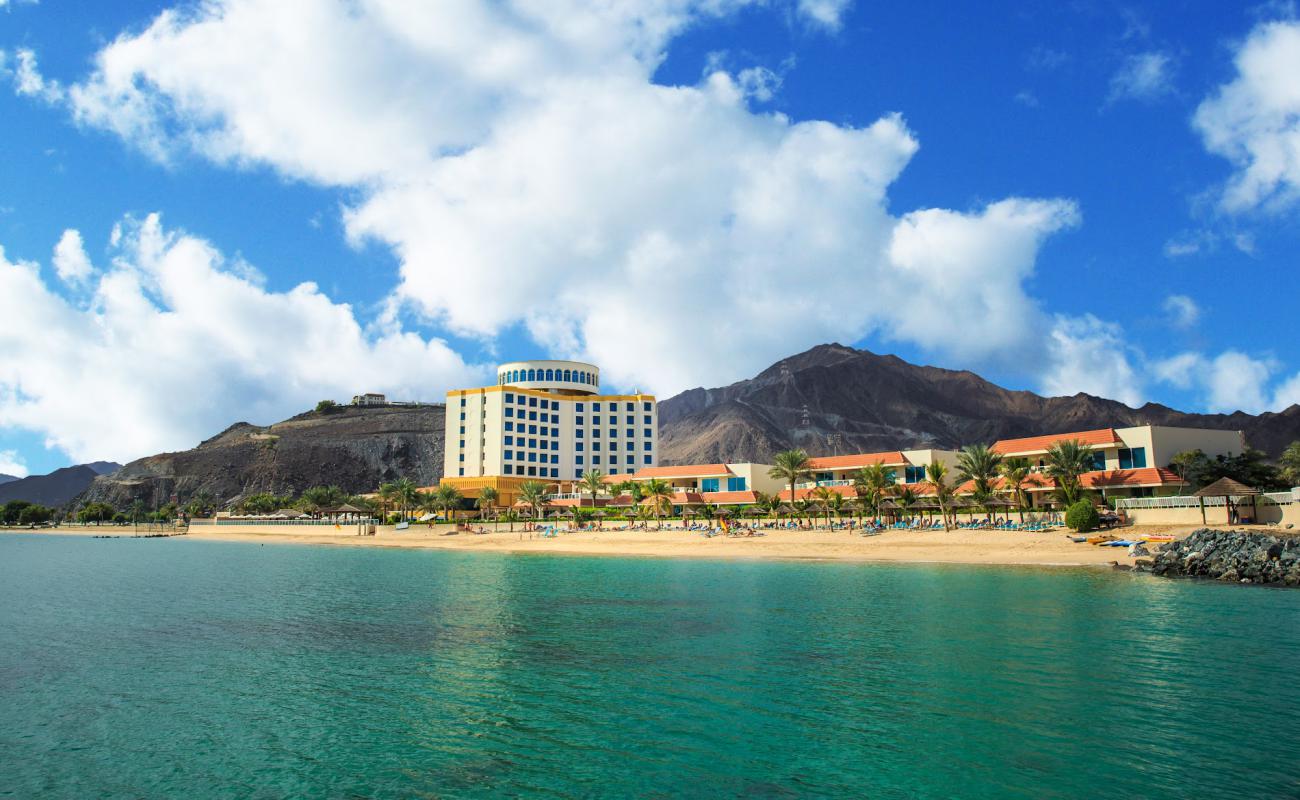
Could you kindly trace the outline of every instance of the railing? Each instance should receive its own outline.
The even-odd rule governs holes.
[[[1189,508],[1199,508],[1203,504],[1206,508],[1222,507],[1226,505],[1225,497],[1215,497],[1199,498],[1188,495],[1139,498],[1115,498],[1114,502],[1117,509]],[[1297,502],[1292,492],[1279,492],[1275,493],[1265,493],[1257,496],[1259,504],[1276,505],[1288,505]],[[1234,506],[1250,503],[1250,496],[1238,496],[1232,498]]]
[[[849,479],[839,479],[837,480],[826,480],[797,483],[795,488],[800,489],[813,488],[819,486],[829,487],[840,486],[848,486],[853,485],[854,481]]]

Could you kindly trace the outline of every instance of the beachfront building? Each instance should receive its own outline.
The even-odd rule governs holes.
[[[1211,457],[1240,455],[1245,448],[1244,435],[1237,431],[1145,425],[1125,428],[1108,428],[996,441],[991,449],[1005,458],[1026,458],[1033,473],[1025,488],[1035,505],[1047,505],[1057,485],[1047,474],[1047,451],[1058,443],[1069,440],[1079,441],[1091,448],[1094,468],[1080,477],[1083,489],[1099,492],[1105,498],[1164,496],[1183,492],[1188,484],[1169,465],[1177,453],[1199,449]]]
[[[384,394],[376,393],[363,393],[353,397],[351,403],[355,406],[382,406],[387,404],[387,399]]]
[[[927,481],[927,465],[936,462],[944,464],[950,471],[956,469],[957,452],[951,450],[929,449],[917,449],[810,458],[812,480],[796,484],[794,499],[805,499],[816,487],[826,487],[846,496],[854,496],[853,483],[858,471],[869,466],[880,465],[891,475],[895,484],[901,486],[919,486]],[[785,499],[790,499],[790,489],[786,486],[781,496]]]
[[[657,465],[658,423],[656,397],[645,393],[601,394],[599,367],[576,361],[534,360],[503,364],[498,368],[496,385],[448,391],[447,395],[443,483],[453,485],[471,499],[485,486],[496,488],[501,506],[514,505],[521,485],[531,480],[557,487],[576,482],[588,469],[606,473],[631,473]]]

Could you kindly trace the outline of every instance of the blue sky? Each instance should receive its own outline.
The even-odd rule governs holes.
[[[192,445],[240,418],[267,424],[323,398],[374,389],[426,400],[486,374],[494,361],[542,355],[596,359],[614,383],[663,393],[742,379],[780,358],[831,338],[924,363],[974,370],[1004,385],[1051,393],[1085,392],[1200,411],[1275,410],[1300,400],[1296,313],[1300,163],[1294,66],[1300,63],[1300,30],[1288,5],[1076,2],[1034,3],[659,2],[600,17],[575,3],[375,9],[362,2],[351,16],[324,2],[259,7],[253,0],[209,4],[0,1],[0,248],[0,348],[0,472],[41,472],[91,457],[121,460]]]

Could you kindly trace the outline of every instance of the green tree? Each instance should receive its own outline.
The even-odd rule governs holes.
[[[492,515],[495,528],[497,519],[496,507],[499,501],[499,494],[497,489],[491,486],[487,486],[479,490],[478,496],[475,500],[475,506],[480,511],[480,515],[487,513]]]
[[[795,487],[797,483],[806,481],[812,478],[811,462],[806,452],[801,449],[793,449],[777,453],[774,458],[773,464],[768,473],[769,477],[776,480],[780,480],[788,484],[790,489],[790,499],[793,503],[795,497]]]
[[[1066,526],[1078,532],[1089,532],[1096,529],[1100,523],[1100,516],[1092,502],[1082,498],[1067,508],[1065,518]]]
[[[318,508],[336,507],[343,504],[348,498],[347,492],[337,486],[332,485],[328,486],[314,486],[303,491],[298,500],[299,504],[309,504]]]
[[[1077,502],[1083,495],[1081,476],[1095,469],[1094,450],[1079,440],[1072,440],[1058,441],[1048,448],[1046,456],[1047,472],[1056,482],[1056,495],[1064,505],[1069,506]]]
[[[853,488],[864,510],[875,516],[879,514],[881,504],[893,485],[893,472],[880,464],[871,464],[858,470],[853,477]]]
[[[84,524],[92,522],[101,523],[106,520],[111,520],[116,511],[111,505],[103,502],[92,502],[85,505],[77,514],[78,520]]]
[[[53,510],[37,504],[28,504],[19,511],[16,520],[17,524],[26,526],[43,524],[51,519],[53,515]]]
[[[934,490],[936,501],[939,505],[945,531],[951,531],[948,509],[955,494],[955,490],[948,480],[948,467],[936,459],[926,468],[930,482]]]
[[[409,511],[416,506],[419,493],[418,488],[414,482],[407,478],[401,478],[395,482],[395,496],[404,521],[409,519]]]
[[[662,515],[665,510],[671,510],[674,494],[673,487],[664,480],[657,478],[652,478],[644,482],[643,489],[646,499],[650,499],[656,522],[656,529],[662,529]]]
[[[0,509],[0,523],[7,525],[17,525],[23,510],[33,505],[30,501],[22,500],[11,500],[4,504]]]
[[[1004,460],[1000,466],[1000,472],[1003,478],[1005,487],[1011,491],[1018,511],[1020,520],[1023,525],[1026,505],[1025,485],[1031,472],[1031,466],[1028,460],[1022,457],[1012,457]]]
[[[583,473],[582,477],[579,483],[580,492],[585,492],[589,494],[591,498],[593,508],[596,504],[597,496],[605,491],[606,485],[601,471],[597,470],[590,470]]]
[[[1285,483],[1292,487],[1300,486],[1300,441],[1294,441],[1284,450],[1279,460],[1280,471]]]
[[[829,527],[831,510],[832,498],[838,498],[842,501],[842,497],[836,492],[829,487],[821,486],[816,486],[810,494],[824,512],[826,521]]]
[[[534,519],[540,518],[541,512],[546,503],[546,484],[539,481],[526,481],[519,488],[519,499],[531,509]]]
[[[315,411],[320,414],[327,414],[332,413],[338,409],[338,405],[335,401],[326,399],[319,401],[315,407]]]
[[[972,482],[972,494],[978,503],[985,505],[993,496],[993,482],[998,475],[1003,457],[984,444],[975,444],[964,447],[958,454],[957,461],[958,480]]]
[[[452,512],[460,507],[463,501],[462,493],[454,486],[450,484],[441,484],[437,489],[434,495],[437,506],[441,509],[447,522],[453,520]]]

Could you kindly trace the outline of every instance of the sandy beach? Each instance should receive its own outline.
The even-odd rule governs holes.
[[[1064,530],[1042,533],[973,530],[935,531],[887,531],[877,536],[865,537],[844,531],[767,531],[765,535],[753,537],[704,537],[700,533],[675,529],[618,531],[575,531],[546,538],[517,529],[479,534],[451,531],[450,526],[421,527],[398,531],[385,525],[375,536],[357,536],[354,528],[317,526],[225,526],[195,525],[186,536],[196,540],[372,547],[417,548],[507,553],[688,558],[765,559],[1059,566],[1107,566],[1113,562],[1132,564],[1126,549],[1071,542]],[[1160,535],[1181,537],[1202,526],[1134,526],[1120,530],[1119,535],[1130,539]],[[80,535],[132,535],[130,528],[76,528],[39,531]]]

